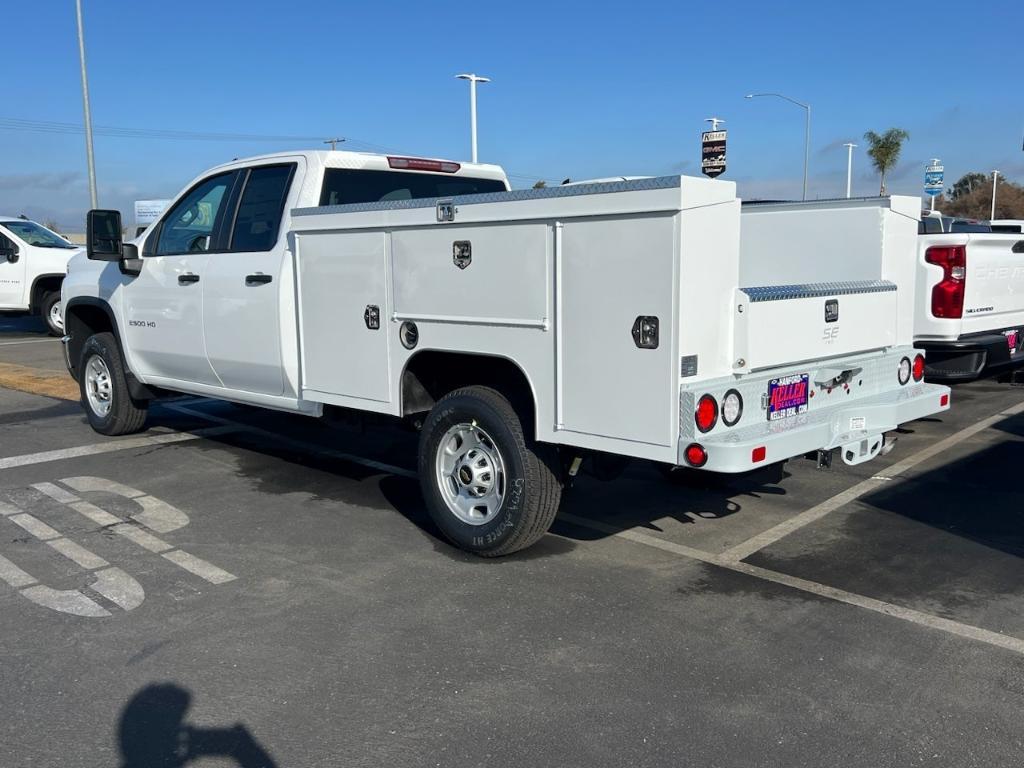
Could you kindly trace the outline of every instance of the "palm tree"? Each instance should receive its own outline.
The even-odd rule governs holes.
[[[872,131],[867,131],[863,136],[870,146],[867,153],[872,160],[875,168],[880,174],[881,179],[880,186],[880,196],[884,196],[886,192],[885,177],[887,172],[896,165],[901,151],[903,142],[910,138],[908,131],[900,128],[891,128],[884,133],[880,135]]]

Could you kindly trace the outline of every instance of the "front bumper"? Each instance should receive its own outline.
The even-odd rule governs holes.
[[[948,387],[936,384],[920,383],[853,401],[849,404],[791,417],[778,422],[766,422],[696,441],[706,449],[708,460],[702,469],[725,473],[745,472],[777,462],[817,451],[849,446],[876,438],[904,423],[949,409],[950,391]],[[685,466],[685,444],[681,444],[678,463]],[[763,448],[763,457],[754,462],[755,451],[760,455]]]
[[[1005,335],[1001,332],[966,335],[950,341],[917,341],[914,345],[926,351],[925,380],[937,382],[964,382],[1009,372],[1024,367],[1024,327],[1005,329],[1017,331],[1017,346],[1012,355]]]

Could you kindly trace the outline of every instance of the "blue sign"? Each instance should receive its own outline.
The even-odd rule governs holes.
[[[924,180],[924,190],[927,195],[932,196],[937,196],[943,191],[944,185],[944,167],[940,165],[931,165],[926,168]]]

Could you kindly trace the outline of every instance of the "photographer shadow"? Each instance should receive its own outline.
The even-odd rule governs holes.
[[[118,729],[118,740],[122,756],[121,768],[182,768],[204,757],[224,757],[232,760],[241,768],[277,768],[276,762],[254,738],[245,726],[238,724],[225,728],[206,728],[194,726],[183,722],[192,698],[190,692],[176,684],[149,684],[134,695],[123,710]]]

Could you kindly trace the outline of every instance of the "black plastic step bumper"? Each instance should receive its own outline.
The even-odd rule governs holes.
[[[1024,327],[1004,329],[1017,332],[1016,346],[1012,352],[1006,335],[1002,332],[989,332],[963,336],[951,341],[915,341],[915,346],[926,351],[925,379],[929,381],[940,382],[964,382],[1011,372],[1024,367]]]

